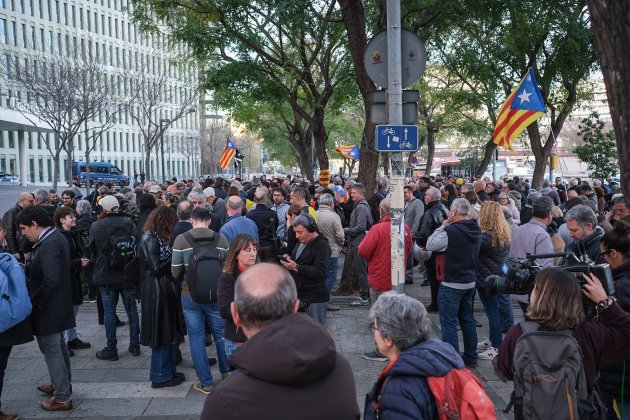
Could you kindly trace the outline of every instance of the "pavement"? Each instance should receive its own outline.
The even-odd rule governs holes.
[[[180,386],[163,389],[152,389],[148,378],[150,363],[150,348],[142,347],[142,354],[136,358],[126,351],[128,344],[128,330],[127,326],[117,329],[119,344],[119,360],[115,362],[97,360],[94,353],[105,346],[105,328],[97,324],[97,309],[95,303],[84,303],[77,318],[78,331],[82,340],[92,343],[92,348],[75,351],[76,356],[71,358],[73,381],[73,411],[50,413],[41,409],[39,403],[46,397],[36,390],[36,385],[50,382],[46,366],[35,342],[13,348],[4,381],[2,408],[5,412],[19,412],[24,419],[37,418],[99,418],[108,417],[125,419],[139,417],[197,419],[206,396],[192,388],[195,376],[187,344],[181,346],[184,359],[177,369],[186,375],[186,381]],[[335,297],[333,302],[342,308],[337,312],[328,312],[328,330],[337,344],[338,350],[349,360],[355,376],[358,404],[363,412],[364,398],[386,363],[365,360],[361,355],[375,348],[373,336],[368,327],[368,307],[353,308],[349,305],[353,297]],[[494,374],[490,361],[480,361],[477,368],[473,370],[481,380],[486,391],[497,407],[497,419],[513,418],[500,412],[506,405],[513,387],[498,380]],[[406,293],[417,298],[427,306],[430,299],[430,287],[420,287],[423,277],[416,271],[413,285],[406,285]],[[479,340],[488,335],[487,321],[478,300],[475,306],[475,316],[483,325],[478,331]],[[435,337],[440,337],[438,314],[430,314]],[[207,348],[209,357],[216,357],[216,348],[212,345]],[[126,320],[124,309],[119,304],[118,312],[121,319]],[[214,378],[221,378],[218,367],[214,366],[212,370]],[[520,314],[520,310],[515,309],[515,314]],[[460,351],[464,347],[460,341]],[[340,264],[339,275],[343,269]]]

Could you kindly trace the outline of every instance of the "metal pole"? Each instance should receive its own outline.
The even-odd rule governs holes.
[[[404,252],[404,204],[403,185],[404,161],[402,152],[388,153],[390,161],[391,179],[390,183],[391,203],[391,274],[392,288],[400,293],[404,293],[404,284],[406,263]],[[388,121],[390,125],[399,125],[403,123],[402,112],[402,75],[401,52],[401,29],[400,0],[387,0],[387,23],[388,77]]]

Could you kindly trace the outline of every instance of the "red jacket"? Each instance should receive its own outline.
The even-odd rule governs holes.
[[[390,225],[391,215],[389,214],[379,220],[368,232],[358,247],[359,255],[367,260],[368,264],[368,280],[370,287],[382,292],[388,291],[392,289],[391,278],[391,254]],[[409,258],[412,250],[413,243],[410,229],[405,225],[405,259]]]

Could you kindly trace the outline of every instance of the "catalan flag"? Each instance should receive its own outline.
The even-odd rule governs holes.
[[[350,145],[348,146],[340,145],[336,148],[336,152],[337,152],[347,159],[360,160],[360,150],[358,146],[359,145]]]
[[[534,74],[531,67],[525,76],[518,85],[512,92],[502,106],[499,112],[493,136],[494,143],[507,149],[512,150],[512,141],[531,124],[543,116],[546,112],[543,99]]]
[[[234,157],[236,153],[237,149],[234,143],[230,137],[228,137],[226,145],[222,153],[219,164],[220,168],[224,170],[228,167],[231,161]]]

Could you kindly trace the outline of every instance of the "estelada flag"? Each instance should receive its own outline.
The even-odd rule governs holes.
[[[350,145],[348,146],[340,145],[336,148],[336,152],[337,152],[347,159],[360,160],[360,151],[358,145]]]
[[[221,169],[225,170],[229,165],[231,161],[234,157],[236,153],[237,148],[230,137],[228,136],[226,145],[223,150],[220,160],[219,165]]]
[[[546,112],[543,99],[534,74],[531,67],[525,76],[511,93],[500,109],[497,120],[493,136],[494,143],[507,149],[512,150],[512,141],[531,124],[543,116]]]

